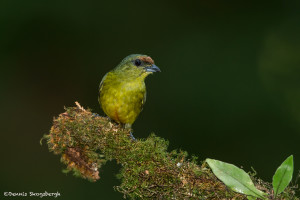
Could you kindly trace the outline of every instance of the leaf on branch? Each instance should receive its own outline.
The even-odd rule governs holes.
[[[256,188],[253,183],[248,174],[243,170],[231,164],[216,160],[212,159],[206,159],[206,161],[212,170],[215,175],[227,186],[236,192],[263,199],[267,199],[263,196],[266,195],[266,194]]]
[[[289,184],[292,179],[293,171],[293,155],[291,155],[278,167],[273,177],[273,181],[272,183],[275,196],[276,199],[276,196],[285,190],[285,189]]]

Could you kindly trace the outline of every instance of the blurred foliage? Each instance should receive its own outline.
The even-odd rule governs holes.
[[[269,34],[266,38],[260,61],[260,67],[261,77],[264,83],[269,90],[274,93],[279,92],[280,96],[284,99],[286,105],[285,106],[290,112],[297,122],[299,130],[300,128],[300,80],[299,76],[300,72],[300,41],[299,37],[300,31],[299,20],[296,18],[292,18],[285,21],[276,29]]]

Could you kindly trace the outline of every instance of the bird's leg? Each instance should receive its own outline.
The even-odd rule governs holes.
[[[130,132],[130,136],[133,141],[136,141],[135,137],[133,135],[131,130]]]
[[[130,129],[130,136],[133,141],[137,141],[136,140],[132,133],[131,124],[127,124],[129,123],[125,124],[124,128],[126,129]]]

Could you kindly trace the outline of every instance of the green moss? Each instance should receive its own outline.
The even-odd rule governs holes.
[[[238,194],[230,190],[221,182],[217,179],[205,163],[202,163],[200,167],[196,156],[191,156],[190,160],[186,151],[179,150],[167,151],[169,142],[157,136],[153,133],[147,138],[134,141],[130,138],[130,130],[124,129],[119,125],[112,122],[107,117],[96,116],[89,110],[85,110],[78,103],[76,107],[65,108],[66,112],[59,115],[59,117],[55,118],[49,134],[43,137],[47,142],[49,150],[56,154],[61,154],[61,160],[66,166],[65,173],[73,172],[74,175],[91,181],[95,181],[99,179],[99,168],[108,161],[115,160],[122,167],[117,176],[121,183],[115,189],[131,199],[248,199],[245,195]],[[289,188],[279,197],[287,199],[294,195],[294,190]],[[252,176],[260,187],[264,187],[271,195],[269,185]]]

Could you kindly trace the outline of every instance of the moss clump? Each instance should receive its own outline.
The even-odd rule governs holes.
[[[115,123],[111,122],[108,118],[95,115],[89,110],[85,110],[76,101],[76,107],[65,108],[66,111],[54,119],[52,127],[49,134],[43,137],[47,142],[50,151],[54,152],[54,154],[61,154],[61,161],[67,165],[65,172],[72,172],[77,176],[87,179],[94,182],[100,178],[98,169],[108,161],[115,159],[122,167],[117,177],[121,180],[121,184],[115,187],[116,190],[124,194],[124,198],[129,197],[133,199],[248,199],[245,195],[239,194],[230,190],[221,182],[217,179],[204,162],[200,167],[195,157],[188,159],[188,154],[184,151],[167,151],[169,142],[152,134],[146,139],[131,140],[130,135],[130,130],[126,129]]]

